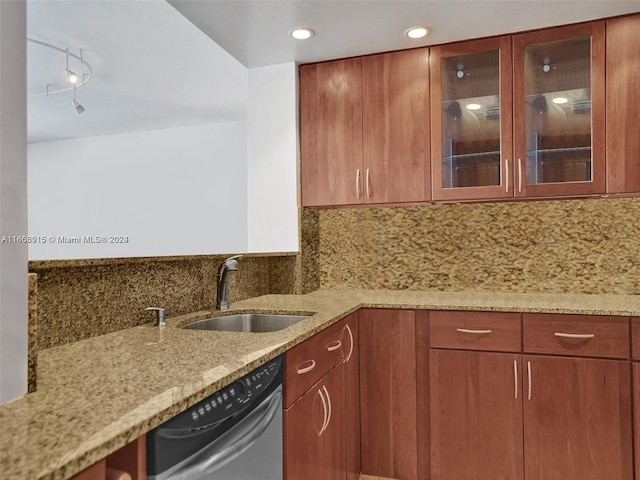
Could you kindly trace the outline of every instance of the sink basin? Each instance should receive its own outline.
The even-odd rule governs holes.
[[[182,327],[186,329],[211,330],[241,332],[272,332],[281,330],[307,318],[309,316],[295,315],[263,314],[234,314],[231,315],[205,319],[193,322]]]

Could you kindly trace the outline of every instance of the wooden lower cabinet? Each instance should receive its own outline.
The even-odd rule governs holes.
[[[284,478],[290,480],[298,479],[311,480],[345,480],[347,468],[346,436],[345,432],[346,412],[345,380],[346,366],[343,362],[333,369],[293,404],[284,411]]]
[[[417,385],[416,368],[416,341],[415,312],[410,310],[362,309],[359,314],[360,362],[361,440],[362,474],[405,480],[418,479]]]
[[[636,480],[640,480],[640,362],[633,362],[633,388],[634,410],[634,419],[635,443],[634,441],[635,449],[634,451],[635,463]]]
[[[526,397],[524,411],[524,423],[525,479],[533,480],[633,480],[632,450],[632,427],[630,381],[630,363],[626,361],[533,356],[526,355],[524,359]]]
[[[128,473],[132,480],[146,480],[146,435],[142,435],[135,440],[88,468],[72,477],[71,480],[107,480],[113,478],[120,478],[119,475]]]
[[[533,480],[633,480],[631,395],[630,390],[630,363],[626,361],[511,354],[487,352],[440,350],[430,352],[431,374],[431,436],[432,480],[522,479]],[[636,380],[636,399],[639,394]]]
[[[475,479],[498,480],[523,480],[523,469],[522,394],[519,379],[521,372],[521,356],[516,354],[485,352],[445,350],[433,350],[430,354],[431,455],[431,480],[470,480]]]
[[[360,353],[359,344],[358,313],[356,312],[345,319],[345,330],[344,341],[347,347],[345,359],[346,379],[345,389],[347,442],[347,480],[359,480],[361,469],[360,404],[360,368],[359,361]]]

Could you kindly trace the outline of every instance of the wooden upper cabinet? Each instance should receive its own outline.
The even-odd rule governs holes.
[[[323,206],[362,203],[362,104],[362,62],[360,58],[354,58],[300,67],[300,138],[301,160],[301,197],[303,206]]]
[[[301,191],[303,206],[322,206],[385,203],[417,202],[430,200],[429,125],[429,99],[428,48],[417,49],[359,58],[302,66],[300,72]]]
[[[363,120],[363,183],[363,203],[385,203],[418,202],[430,200],[430,171],[429,104],[429,48],[422,48],[366,57],[362,58]]]
[[[514,107],[515,197],[524,197],[585,195],[605,193],[605,21],[595,22],[513,35],[514,78]]]
[[[640,193],[640,136],[637,129],[640,124],[640,110],[638,106],[640,99],[640,43],[637,38],[640,30],[640,15],[635,15],[606,21],[606,146],[607,166],[607,193]]]
[[[434,200],[459,200],[513,197],[513,185],[509,178],[513,171],[512,160],[512,92],[511,37],[505,36],[440,46],[432,48],[430,57],[432,162],[432,192]]]

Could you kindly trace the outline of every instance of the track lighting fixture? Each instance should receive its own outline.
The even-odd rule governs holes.
[[[60,76],[58,67],[50,68],[51,73],[50,78],[43,75],[42,90],[36,86],[37,90],[27,92],[30,97],[45,96],[49,96],[73,90],[73,96],[71,102],[73,108],[76,114],[79,115],[85,112],[85,107],[77,101],[76,94],[76,88],[83,87],[91,80],[93,73],[91,66],[83,57],[83,53],[80,48],[79,55],[72,53],[69,48],[60,47],[52,44],[31,38],[27,38],[28,43],[38,47],[43,47],[59,54],[64,55],[66,61],[64,71],[65,77]],[[70,59],[72,63],[73,70],[70,69]]]

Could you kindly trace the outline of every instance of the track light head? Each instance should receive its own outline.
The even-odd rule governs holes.
[[[65,68],[65,75],[67,79],[68,82],[72,85],[76,85],[79,83],[80,79],[78,74],[72,71],[67,68],[66,70]]]
[[[74,85],[73,90],[73,94],[72,105],[77,115],[78,115],[82,114],[85,110],[85,109],[76,99],[76,88]]]
[[[82,114],[85,110],[85,108],[74,99],[72,100],[72,104],[77,115],[78,115]]]

